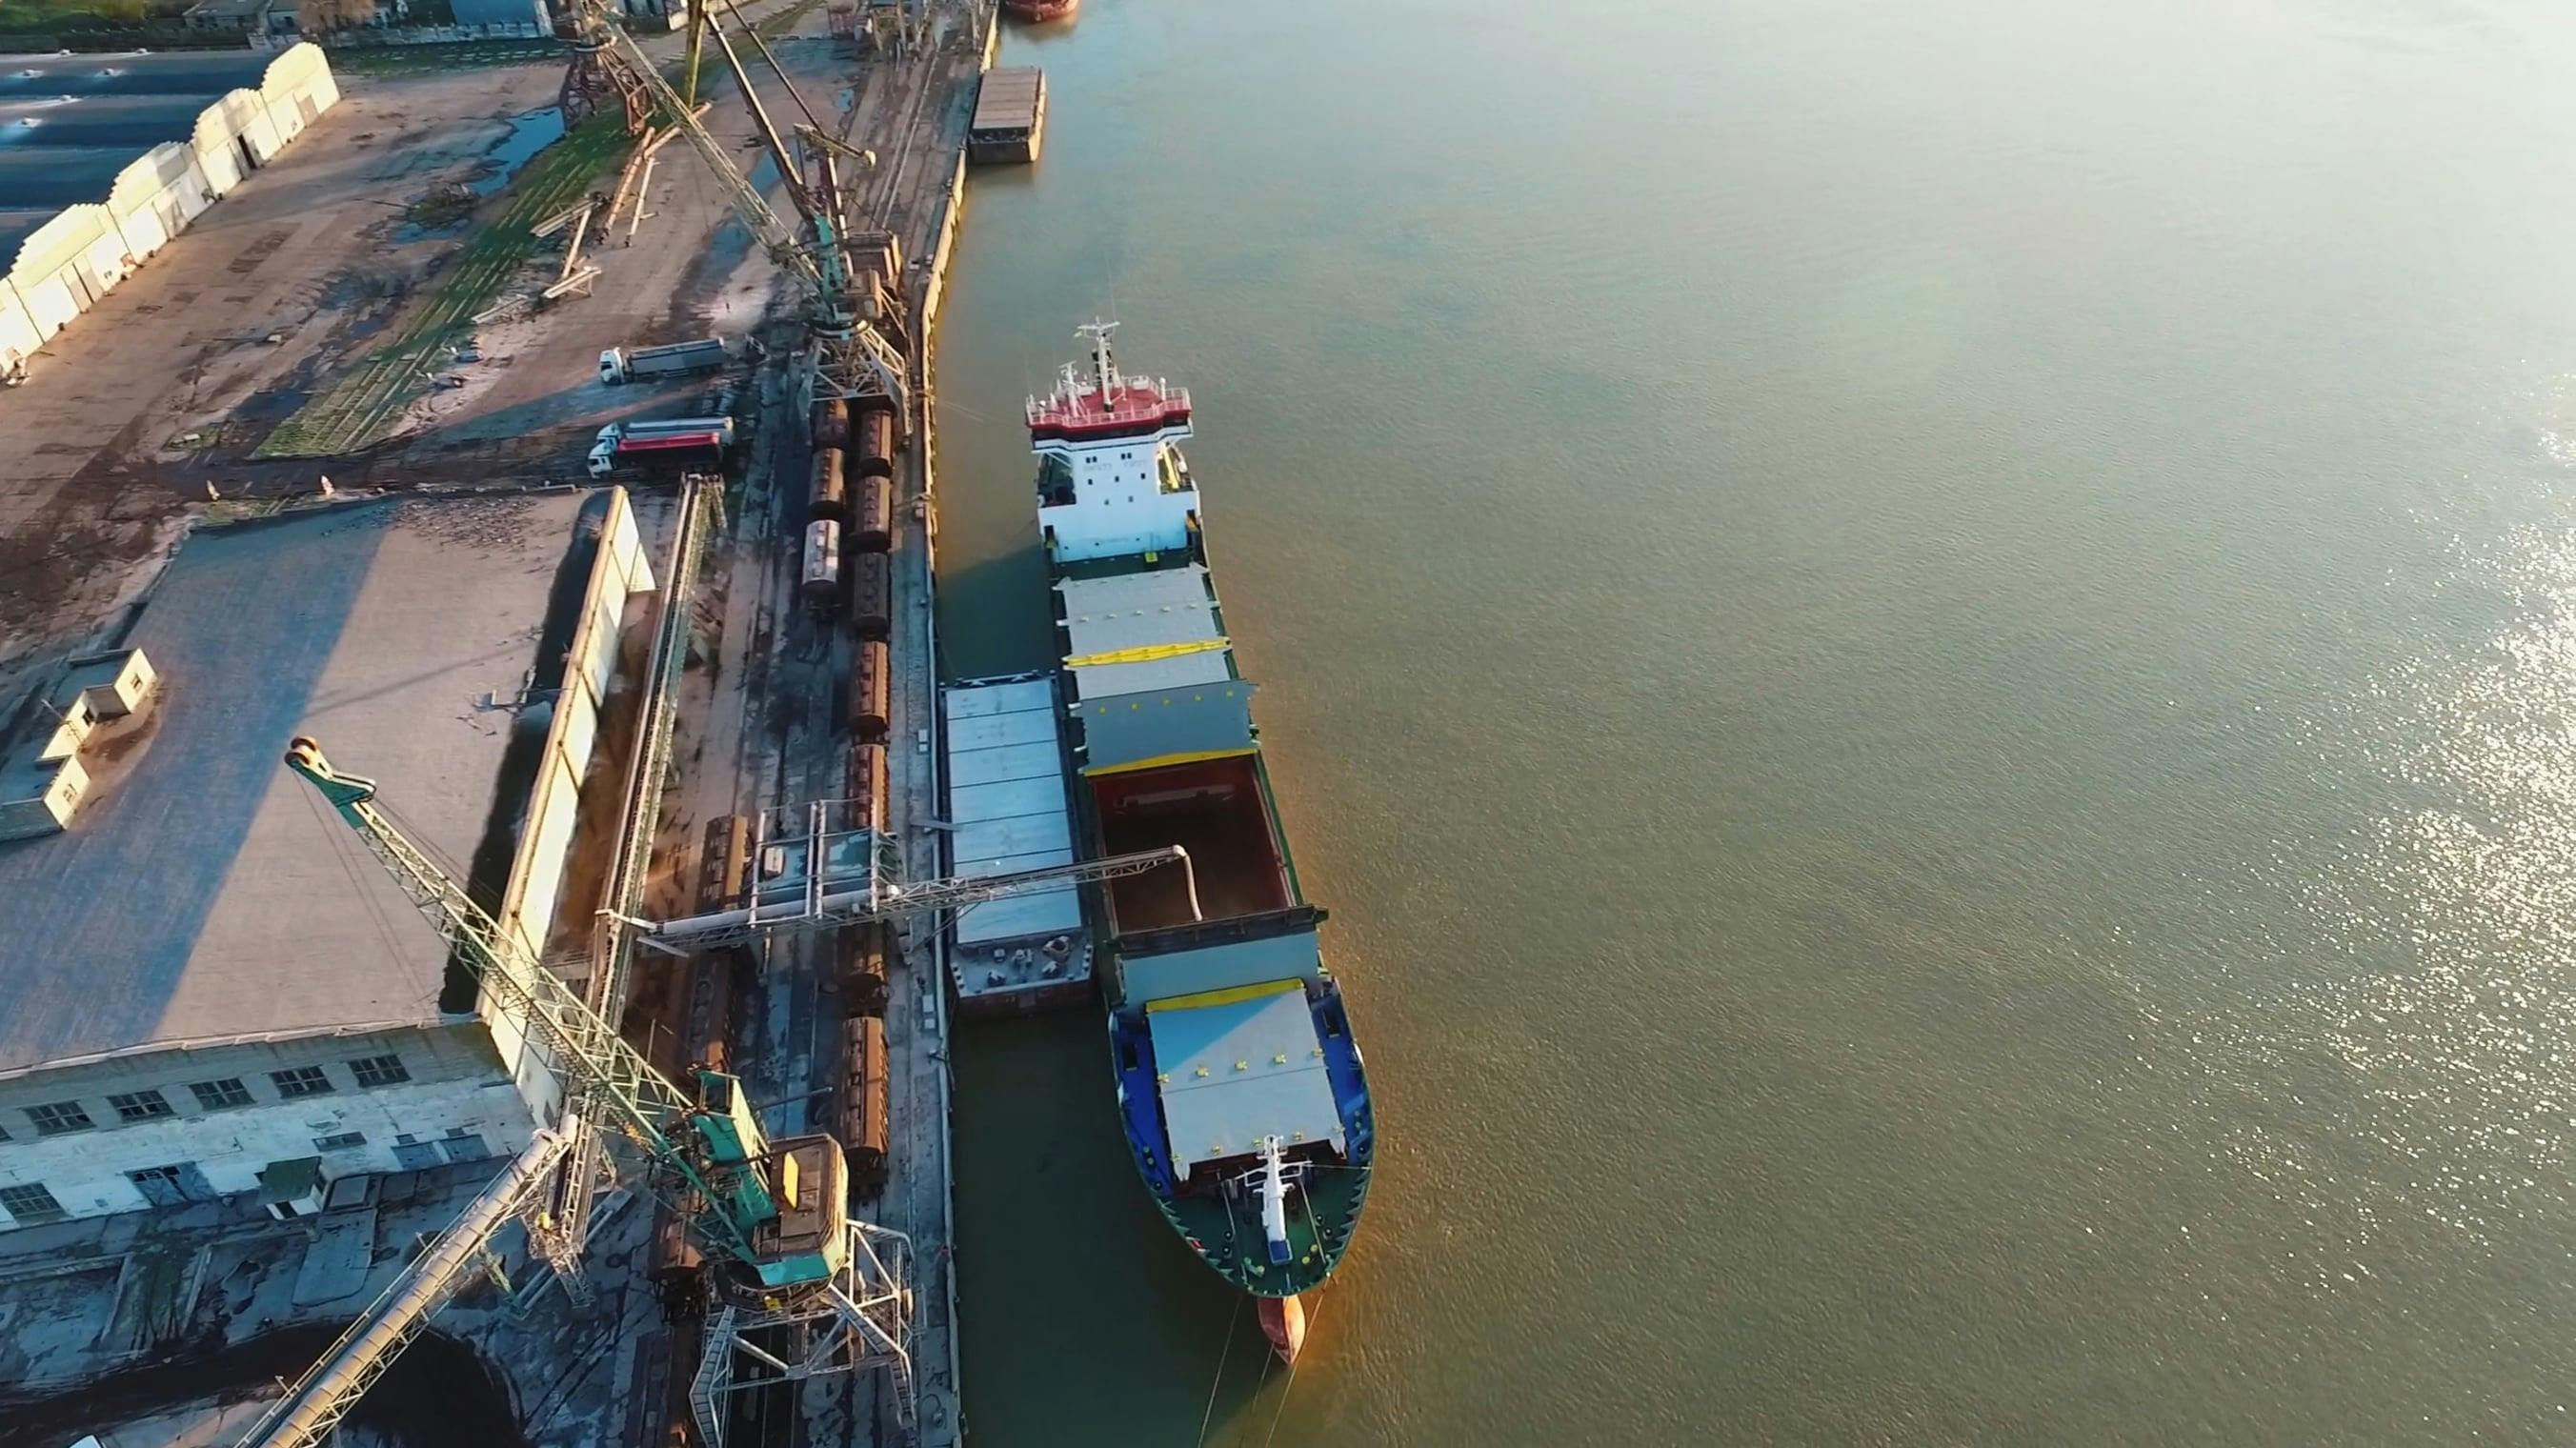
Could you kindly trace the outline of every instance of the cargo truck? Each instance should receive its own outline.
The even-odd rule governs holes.
[[[720,370],[731,360],[725,344],[718,338],[705,338],[686,342],[636,349],[611,348],[600,353],[600,379],[606,385],[618,385],[626,382]]]
[[[587,460],[588,474],[595,478],[609,476],[621,469],[714,466],[730,453],[736,437],[733,419],[721,416],[613,423],[600,429]]]

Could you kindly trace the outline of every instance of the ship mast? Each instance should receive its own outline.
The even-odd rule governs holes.
[[[1286,1173],[1282,1157],[1282,1141],[1276,1134],[1264,1136],[1259,1143],[1260,1165],[1252,1175],[1259,1196],[1261,1220],[1269,1260],[1274,1265],[1285,1265],[1291,1256],[1286,1213]]]
[[[1110,410],[1118,379],[1108,335],[1120,324],[1110,321],[1096,320],[1077,328],[1077,334],[1092,339],[1097,380],[1104,412]]]

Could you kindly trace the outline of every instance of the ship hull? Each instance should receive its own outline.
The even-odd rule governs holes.
[[[1256,1299],[1275,1352],[1292,1360],[1305,1338],[1302,1297],[1328,1281],[1355,1240],[1373,1169],[1376,1125],[1362,1056],[1319,934],[1326,912],[1305,900],[1252,715],[1258,684],[1241,672],[1209,562],[1197,488],[1177,444],[1192,434],[1188,391],[1116,369],[1106,324],[1094,324],[1095,367],[1087,379],[1069,366],[1051,395],[1031,398],[1027,412],[1060,662],[1055,685],[1065,727],[1063,761],[1077,853],[1127,866],[1085,889],[1123,1132],[1144,1187],[1178,1238],[1220,1278]]]
[[[1340,1015],[1339,987],[1333,984],[1317,1006],[1317,1016],[1337,1018],[1335,1025],[1320,1022],[1349,1147],[1349,1163],[1309,1172],[1290,1217],[1290,1260],[1273,1264],[1265,1250],[1256,1206],[1248,1198],[1193,1187],[1163,1165],[1166,1133],[1156,1106],[1156,1073],[1142,1012],[1112,1008],[1109,1018],[1113,1070],[1117,1071],[1121,1125],[1142,1183],[1182,1243],[1224,1281],[1257,1298],[1286,1298],[1316,1290],[1337,1270],[1357,1233],[1373,1170],[1374,1120],[1361,1055]]]
[[[1301,1298],[1293,1295],[1283,1298],[1259,1298],[1258,1321],[1274,1353],[1284,1363],[1293,1367],[1304,1345],[1307,1322]]]

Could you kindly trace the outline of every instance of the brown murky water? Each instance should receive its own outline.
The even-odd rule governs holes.
[[[1121,316],[1124,361],[1190,384],[1219,574],[1311,894],[1323,902],[1379,1092],[1383,1163],[1364,1238],[1327,1293],[1293,1387],[1254,1350],[1250,1323],[1153,1218],[1120,1150],[1095,1017],[978,1031],[961,1043],[960,1204],[971,1424],[995,1444],[2566,1442],[2576,1326],[2571,1160],[2576,680],[2576,187],[2576,9],[2539,0],[1601,0],[1596,5],[1090,0],[1076,24],[1009,42],[1050,73],[1051,135],[1034,173],[977,180],[942,354],[947,646],[960,673],[1039,665],[1048,654],[1018,408],[1096,312]]]

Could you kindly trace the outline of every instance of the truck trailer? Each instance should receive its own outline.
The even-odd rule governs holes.
[[[723,341],[713,337],[666,345],[636,349],[612,348],[600,353],[600,380],[608,385],[724,369],[732,359]]]
[[[719,416],[613,423],[601,428],[587,459],[587,471],[592,478],[606,477],[622,469],[715,466],[731,453],[736,437],[733,419]]]

